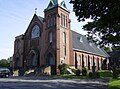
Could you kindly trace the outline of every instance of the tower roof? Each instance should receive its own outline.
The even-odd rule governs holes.
[[[50,0],[50,1],[47,8],[44,10],[47,11],[51,9],[59,6],[60,7],[64,9],[69,12],[69,11],[66,6],[65,1],[61,0]]]

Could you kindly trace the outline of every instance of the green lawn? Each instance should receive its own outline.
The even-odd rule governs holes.
[[[109,89],[120,89],[120,78],[118,79],[114,79],[110,80],[109,85],[108,83]]]
[[[88,76],[84,76],[80,75],[81,76],[71,75],[61,75],[61,77],[66,78],[74,78],[79,79],[84,78],[88,78]]]
[[[112,73],[108,70],[102,70],[98,71],[100,75],[100,78],[111,78],[112,77]],[[87,75],[88,76],[84,76],[80,75],[80,76],[73,75],[63,74],[65,75],[60,75],[60,77],[67,78],[80,78],[78,79],[83,78],[91,78]]]
[[[103,78],[107,78],[112,77],[112,72],[108,70],[101,70],[97,72],[101,73],[100,74],[100,77]]]

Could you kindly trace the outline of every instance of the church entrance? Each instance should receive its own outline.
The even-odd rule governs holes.
[[[30,61],[31,67],[37,67],[38,63],[37,55],[35,51],[31,51],[30,56]]]
[[[48,55],[47,63],[51,68],[51,75],[55,75],[56,71],[55,60],[54,56],[50,53]]]

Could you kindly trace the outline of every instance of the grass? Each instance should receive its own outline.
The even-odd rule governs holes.
[[[99,71],[98,71],[100,75],[100,78],[111,78],[112,76],[112,75],[111,71],[107,70],[101,70]],[[77,79],[90,78],[87,74],[87,76],[78,75],[80,76],[73,75],[63,74],[65,75],[60,75],[60,77],[65,78],[73,78]]]
[[[111,78],[112,76],[112,72],[108,70],[102,70],[98,71],[100,75],[100,78]]]
[[[61,75],[61,77],[66,78],[72,78],[79,79],[88,78],[88,76],[84,76],[80,75],[79,76],[73,75]]]
[[[110,80],[108,85],[109,89],[120,89],[120,78],[116,79],[114,79]]]

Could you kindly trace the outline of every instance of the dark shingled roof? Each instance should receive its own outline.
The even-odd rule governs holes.
[[[93,43],[89,43],[86,37],[85,36],[73,31],[71,31],[72,33],[72,42],[73,50],[76,50],[85,52],[97,55],[106,57],[110,57],[109,56],[103,49],[98,47]]]

